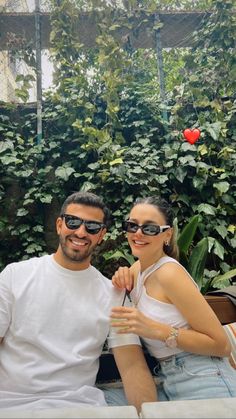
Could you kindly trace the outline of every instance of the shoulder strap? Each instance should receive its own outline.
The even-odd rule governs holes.
[[[145,277],[145,281],[149,275],[150,276],[154,271],[155,271],[161,267],[163,265],[169,262],[172,262],[178,264],[180,263],[175,259],[172,258],[168,256],[164,256],[155,263],[147,268],[142,274],[141,274],[144,280]]]
[[[143,285],[145,281],[148,277],[150,275],[156,270],[158,269],[165,264],[170,262],[178,264],[187,274],[193,282],[197,288],[199,288],[197,283],[195,281],[191,276],[184,266],[180,264],[177,260],[173,258],[168,256],[164,256],[157,262],[149,267],[144,271],[142,272],[140,282],[138,283],[141,283]]]

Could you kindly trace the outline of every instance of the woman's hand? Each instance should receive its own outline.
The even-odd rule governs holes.
[[[163,334],[163,325],[147,317],[137,309],[133,307],[126,307],[122,306],[120,307],[113,307],[111,314],[111,323],[112,327],[118,328],[117,333],[121,334],[126,333],[133,333],[138,335],[142,337],[153,339],[159,339],[164,340],[160,338]],[[170,328],[167,324],[167,330]]]
[[[126,289],[129,291],[131,291],[133,287],[134,283],[134,276],[129,267],[119,267],[119,268],[114,274],[112,277],[112,283],[116,288],[123,289],[125,288]]]

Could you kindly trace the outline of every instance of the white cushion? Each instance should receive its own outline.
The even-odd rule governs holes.
[[[46,409],[34,410],[20,410],[19,407],[16,411],[4,409],[0,409],[0,418],[8,419],[9,418],[53,418],[57,419],[61,418],[65,419],[74,418],[99,418],[103,419],[108,418],[120,418],[124,419],[129,418],[139,418],[137,411],[134,406],[119,406],[87,407],[81,406],[77,408]]]
[[[169,419],[182,418],[222,418],[236,418],[236,397],[232,398],[221,398],[215,399],[193,400],[169,401],[165,402],[161,402],[143,403],[141,411],[141,418],[155,419],[162,418]]]
[[[228,324],[227,324],[223,326],[226,332],[231,344],[232,349],[230,357],[230,362],[234,369],[235,368],[236,370],[236,322]]]

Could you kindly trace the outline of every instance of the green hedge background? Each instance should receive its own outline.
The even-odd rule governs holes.
[[[89,190],[101,195],[112,210],[113,222],[106,240],[95,255],[93,262],[105,274],[110,277],[119,264],[127,264],[131,261],[126,241],[121,229],[121,220],[126,216],[135,197],[159,194],[172,204],[180,230],[194,214],[199,214],[200,220],[192,246],[204,237],[209,237],[209,247],[205,274],[209,276],[226,272],[236,266],[236,180],[236,98],[235,94],[236,74],[235,42],[236,36],[235,12],[232,0],[197,2],[200,8],[209,10],[194,36],[194,42],[192,48],[175,48],[163,51],[163,61],[165,76],[166,102],[160,99],[159,79],[156,50],[133,50],[128,39],[120,41],[114,35],[117,29],[131,24],[132,16],[138,17],[140,24],[157,10],[178,7],[193,7],[196,2],[136,1],[123,2],[125,9],[118,10],[102,1],[76,1],[52,2],[52,58],[55,64],[54,88],[45,94],[43,106],[43,138],[38,142],[36,130],[36,109],[27,107],[2,104],[0,110],[0,263],[1,270],[7,263],[54,251],[58,245],[55,230],[55,220],[61,204],[67,195],[78,190]],[[92,11],[99,11],[98,27],[99,31],[94,48],[87,49],[74,38],[72,28],[83,8]],[[200,128],[201,138],[192,146],[183,137],[184,128]],[[22,76],[22,88],[17,91],[20,98],[26,101],[31,78]],[[28,62],[34,55],[27,50],[20,53]],[[154,20],[150,31],[159,30]]]

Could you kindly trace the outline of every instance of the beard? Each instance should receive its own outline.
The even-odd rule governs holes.
[[[64,237],[60,235],[59,237],[59,241],[62,252],[64,257],[70,261],[79,262],[83,262],[91,259],[91,257],[93,250],[96,246],[97,245],[91,245],[91,241],[90,243],[86,238],[86,242],[88,242],[88,245],[84,251],[82,250],[72,249],[67,246],[67,242],[68,238],[72,238],[74,236],[70,236]]]

